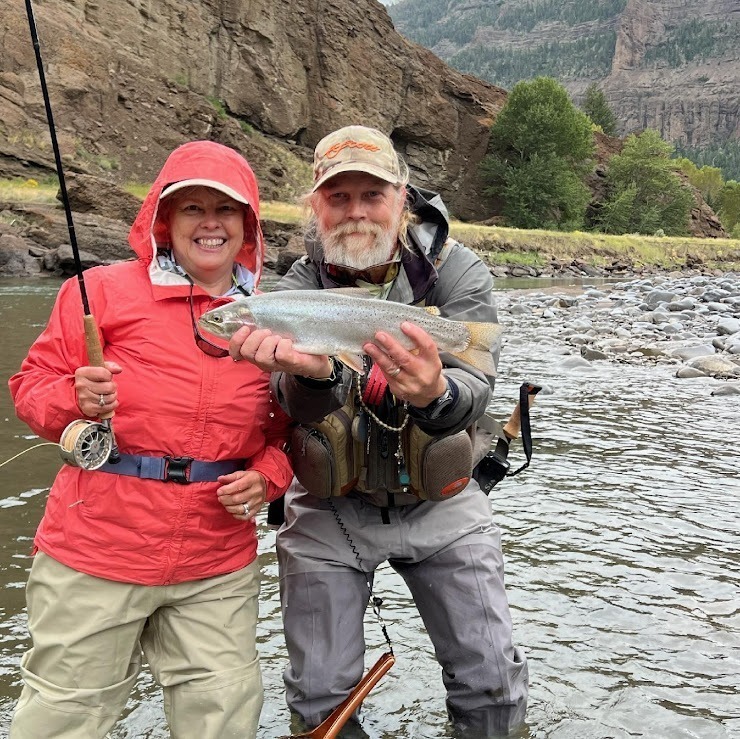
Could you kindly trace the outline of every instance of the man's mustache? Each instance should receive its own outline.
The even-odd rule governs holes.
[[[351,235],[356,233],[369,234],[379,237],[385,233],[386,229],[382,225],[363,221],[359,221],[355,223],[351,222],[337,225],[327,233],[327,236],[335,238]]]

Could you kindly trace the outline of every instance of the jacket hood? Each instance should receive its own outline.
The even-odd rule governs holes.
[[[168,240],[167,230],[156,219],[162,193],[167,186],[185,180],[195,180],[211,182],[232,191],[249,204],[245,215],[244,230],[244,242],[235,260],[252,272],[258,284],[264,259],[264,241],[259,219],[259,195],[257,182],[254,173],[245,159],[232,148],[210,141],[195,141],[181,145],[170,154],[145,199],[129,233],[129,243],[139,258],[149,264],[150,277],[154,285],[190,285],[185,277],[161,269],[155,257],[158,249],[164,247]]]
[[[413,293],[413,302],[420,300],[437,280],[438,274],[434,266],[434,262],[447,240],[449,232],[449,217],[448,212],[440,196],[434,192],[407,185],[407,198],[412,214],[416,216],[419,222],[408,226],[410,242],[415,249],[411,252],[404,250],[402,254],[402,263]],[[318,266],[323,287],[336,287],[334,280],[327,274],[322,243],[314,237],[306,239],[305,247],[308,257]]]

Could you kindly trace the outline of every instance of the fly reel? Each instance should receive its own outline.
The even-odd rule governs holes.
[[[96,470],[108,461],[113,447],[113,436],[110,430],[102,423],[81,419],[70,423],[62,433],[60,441],[60,453],[63,460],[66,464],[88,470]]]

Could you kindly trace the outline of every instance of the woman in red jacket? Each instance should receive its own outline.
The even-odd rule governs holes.
[[[35,541],[35,555],[27,589],[28,619],[33,645],[22,661],[23,688],[10,731],[12,739],[104,737],[121,713],[137,677],[143,655],[164,692],[164,706],[172,737],[208,739],[255,737],[262,700],[262,686],[255,641],[259,580],[255,516],[265,503],[283,494],[293,474],[283,449],[288,421],[269,394],[269,376],[250,363],[236,363],[197,332],[196,318],[207,310],[253,290],[259,281],[264,252],[256,180],[247,162],[232,149],[212,142],[191,142],[176,149],[169,157],[144,202],[128,237],[138,259],[86,271],[85,286],[101,337],[105,367],[88,367],[78,281],[63,284],[48,324],[10,383],[18,416],[40,436],[57,442],[69,422],[115,411],[113,426],[122,461],[92,471],[64,465],[55,479]]]

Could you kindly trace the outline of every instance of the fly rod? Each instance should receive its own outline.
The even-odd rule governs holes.
[[[67,225],[82,302],[85,343],[90,366],[105,367],[97,324],[90,310],[79,251],[56,132],[50,98],[43,65],[38,34],[31,0],[25,0],[26,9],[41,87]],[[119,457],[111,422],[114,412],[110,411],[100,415],[100,423],[83,420],[73,421],[64,431],[60,440],[62,457],[67,463],[87,469],[96,469],[107,461],[116,462]]]

